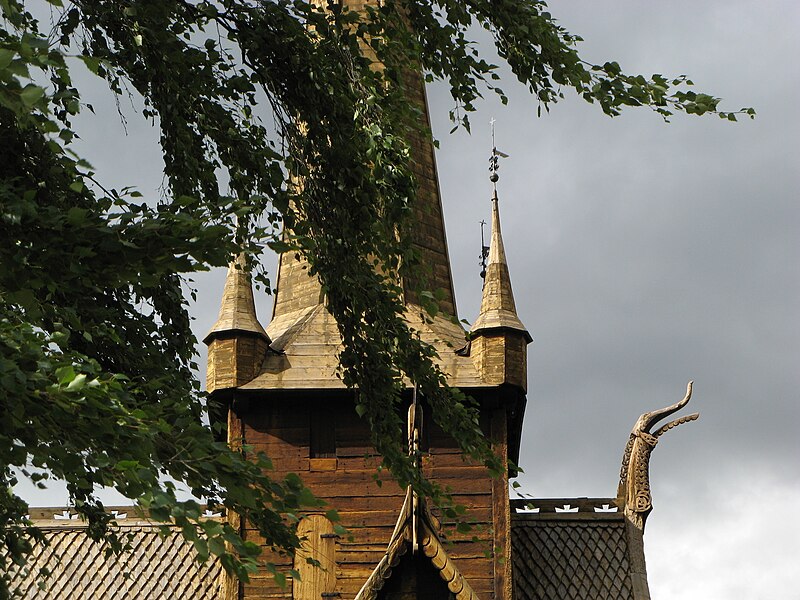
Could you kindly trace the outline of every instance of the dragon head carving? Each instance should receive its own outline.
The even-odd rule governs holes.
[[[684,398],[675,404],[658,410],[642,414],[634,425],[623,456],[618,489],[618,502],[631,522],[642,530],[647,517],[652,509],[652,499],[649,478],[649,464],[650,456],[660,437],[667,431],[684,423],[695,420],[700,416],[698,412],[670,421],[653,432],[654,427],[662,420],[672,415],[688,404],[692,394],[692,382],[690,381]]]

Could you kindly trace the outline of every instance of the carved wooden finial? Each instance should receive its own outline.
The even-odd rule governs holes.
[[[413,391],[413,399],[408,411],[407,431],[408,435],[408,452],[414,462],[415,468],[420,468],[418,461],[419,447],[422,424],[422,408],[417,402],[418,386],[415,385]],[[420,540],[420,500],[416,491],[409,485],[408,490],[411,495],[412,510],[411,519],[411,542],[412,552],[415,556],[419,552]]]
[[[652,509],[652,499],[649,478],[649,464],[650,456],[660,437],[667,431],[684,423],[695,420],[700,416],[698,412],[674,420],[662,426],[653,433],[652,429],[660,421],[673,414],[688,404],[692,394],[692,380],[687,384],[687,391],[685,397],[677,403],[662,409],[642,414],[636,422],[633,428],[623,456],[618,489],[618,502],[624,507],[624,511],[629,520],[637,527],[643,530],[646,519]]]

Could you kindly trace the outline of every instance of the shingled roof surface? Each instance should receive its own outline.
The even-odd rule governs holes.
[[[37,544],[28,562],[29,572],[11,571],[11,590],[25,600],[69,600],[82,599],[105,600],[217,600],[221,594],[221,566],[219,561],[198,562],[192,545],[176,532],[166,537],[160,536],[156,525],[144,520],[133,520],[119,527],[123,535],[130,534],[132,549],[124,554],[105,556],[105,546],[91,540],[85,533],[85,527],[78,521],[54,521],[46,522],[36,521],[50,544]],[[45,577],[38,576],[43,568],[51,573]]]
[[[634,600],[634,595],[631,574],[631,560],[624,515],[620,513],[586,511],[574,512],[555,512],[552,507],[541,508],[539,513],[512,513],[512,559],[514,598],[521,600]]]
[[[324,305],[320,304],[313,307],[279,316],[272,320],[266,330],[272,342],[270,348],[274,351],[268,354],[257,377],[239,388],[245,390],[308,389],[346,389],[345,385],[337,373],[339,369],[339,354],[342,348],[341,337],[335,320]],[[419,333],[421,340],[432,345],[439,353],[439,365],[448,378],[450,385],[467,389],[487,386],[482,380],[472,358],[455,352],[467,344],[466,333],[460,325],[441,315],[428,320],[421,318],[422,309],[410,305],[405,320]]]

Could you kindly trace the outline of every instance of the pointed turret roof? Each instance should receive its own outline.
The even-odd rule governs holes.
[[[471,331],[473,335],[479,332],[501,329],[508,329],[522,332],[528,342],[532,341],[531,336],[517,315],[501,232],[497,191],[495,189],[492,199],[492,225],[490,247],[484,283],[482,300],[479,315],[474,324]]]
[[[219,315],[217,321],[203,340],[207,345],[212,339],[224,333],[244,333],[262,337],[269,343],[269,337],[257,318],[250,273],[244,255],[240,254],[229,266],[223,293]]]

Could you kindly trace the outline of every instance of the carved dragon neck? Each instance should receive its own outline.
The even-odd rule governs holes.
[[[684,423],[695,420],[700,416],[698,412],[674,420],[662,426],[653,433],[651,432],[657,423],[675,413],[688,404],[692,394],[692,382],[690,381],[684,398],[680,402],[662,409],[642,414],[636,422],[632,430],[623,455],[618,492],[618,501],[630,521],[638,528],[643,530],[647,517],[652,510],[652,498],[649,477],[649,466],[650,456],[660,437],[667,431]]]

